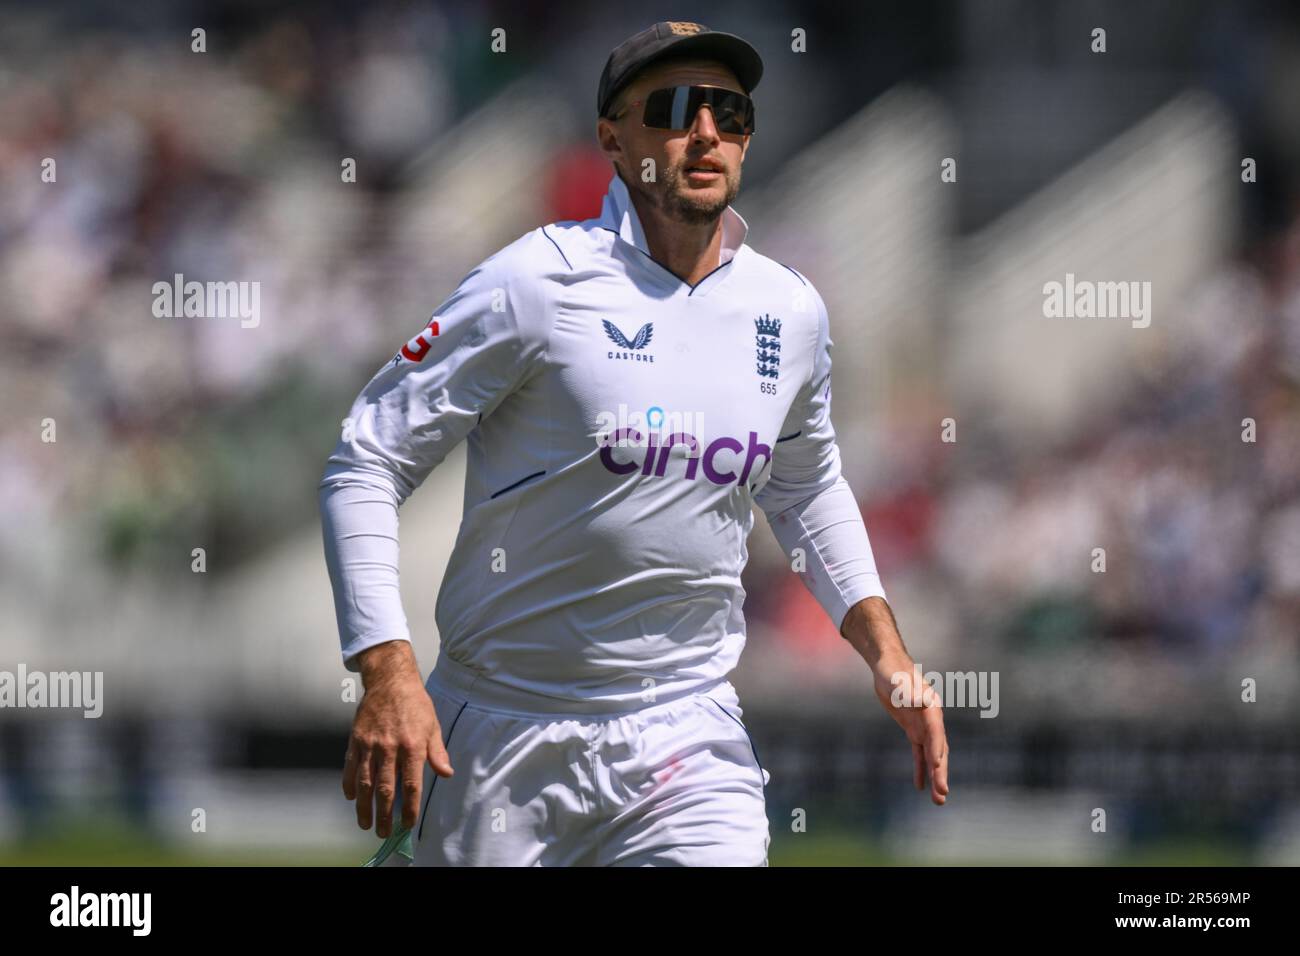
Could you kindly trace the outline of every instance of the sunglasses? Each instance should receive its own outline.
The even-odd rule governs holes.
[[[609,119],[618,120],[635,106],[644,103],[643,126],[657,129],[684,131],[690,128],[701,106],[709,106],[718,130],[721,134],[750,135],[755,130],[753,101],[747,95],[723,88],[706,86],[678,86],[653,91],[642,100],[633,101]]]

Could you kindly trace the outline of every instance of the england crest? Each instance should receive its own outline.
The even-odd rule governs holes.
[[[776,379],[779,373],[780,351],[781,347],[780,340],[781,320],[765,315],[755,319],[756,337],[757,371],[760,376]]]

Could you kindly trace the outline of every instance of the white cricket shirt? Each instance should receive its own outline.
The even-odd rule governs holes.
[[[659,700],[716,683],[734,668],[746,641],[741,578],[756,501],[788,554],[802,547],[808,568],[801,576],[837,626],[854,602],[883,592],[858,507],[843,477],[830,414],[830,339],[825,305],[807,278],[745,246],[746,223],[730,206],[724,213],[720,266],[692,287],[653,260],[624,182],[614,175],[599,218],[550,224],[523,235],[478,266],[359,394],[321,483],[321,513],[345,664],[366,647],[409,635],[398,592],[397,508],[460,440],[469,442],[463,518],[435,608],[444,655],[514,689],[550,698],[608,703],[611,710],[635,708],[650,686]]]

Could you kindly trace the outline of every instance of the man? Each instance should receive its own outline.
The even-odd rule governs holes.
[[[911,682],[913,667],[886,604],[859,509],[842,476],[830,415],[830,338],[825,305],[805,276],[744,246],[747,224],[731,207],[753,126],[752,92],[763,68],[748,42],[692,23],[660,23],[617,46],[606,65],[598,93],[598,138],[615,169],[600,218],[547,225],[527,234],[480,264],[358,397],[322,482],[322,520],[346,667],[362,672],[365,688],[347,753],[343,786],[362,826],[388,838],[400,778],[402,826],[413,829],[415,863],[510,865],[766,865],[769,837],[762,769],[728,676],[744,647],[742,570],[756,502],[787,552],[806,554],[805,582],[874,672],[877,695],[913,744],[916,786],[941,805],[947,794],[947,747],[938,699]],[[469,441],[464,515],[436,606],[442,652],[423,687],[398,594],[397,509],[461,439]]]

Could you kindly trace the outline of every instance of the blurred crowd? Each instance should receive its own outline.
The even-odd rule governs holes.
[[[408,265],[386,231],[387,212],[400,198],[401,168],[467,111],[529,65],[526,53],[489,63],[483,11],[412,5],[344,17],[328,10],[224,29],[209,16],[184,16],[141,33],[80,31],[38,13],[8,11],[0,41],[0,361],[6,406],[25,410],[0,420],[0,488],[7,520],[0,524],[0,562],[17,579],[33,571],[34,535],[60,523],[107,566],[184,570],[189,541],[210,540],[229,564],[309,521],[315,506],[303,490],[314,482],[335,427],[333,411],[367,365],[419,316],[393,314],[390,278]],[[258,280],[262,311],[275,317],[250,330],[226,318],[160,319],[152,313],[153,284],[179,274],[187,281]],[[343,183],[341,163],[346,156],[360,171],[354,184]],[[210,25],[198,52],[189,20]],[[54,444],[33,419],[55,423]]]
[[[1082,427],[1045,448],[968,413],[960,419],[968,430],[951,446],[940,443],[935,429],[886,425],[881,445],[902,465],[884,488],[857,481],[863,512],[886,588],[901,582],[916,587],[911,616],[971,647],[986,642],[1031,653],[1114,646],[1167,652],[1169,661],[1222,664],[1221,652],[1249,648],[1295,661],[1300,653],[1300,221],[1205,279],[1164,319],[1173,331],[1125,389],[1082,416]],[[834,629],[794,577],[774,565],[750,588],[758,615],[776,620],[778,632],[801,656],[838,653]]]

